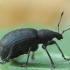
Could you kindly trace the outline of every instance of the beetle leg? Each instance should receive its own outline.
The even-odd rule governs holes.
[[[2,64],[6,63],[6,61],[2,61],[1,63],[0,61],[0,64]]]
[[[26,66],[28,63],[30,53],[31,49],[31,46],[28,51],[28,54],[26,62],[23,66],[22,64],[22,67],[26,67]]]
[[[32,52],[32,54],[31,59],[34,60],[35,52],[38,48],[38,45],[37,44],[35,45],[31,48]]]
[[[43,44],[42,47],[46,52],[47,53],[49,57],[53,68],[55,68],[54,63],[47,49],[46,50],[46,45]]]
[[[10,52],[8,56],[6,56],[8,57],[4,59],[2,63],[1,61],[0,64],[4,64],[4,63],[8,62],[11,56],[13,51],[13,46],[15,45],[13,45],[10,50]]]
[[[31,59],[34,60],[34,54],[35,54],[33,50]]]
[[[63,53],[58,44],[53,40],[51,41],[49,41],[48,44],[49,45],[55,44],[61,53],[63,58],[68,61],[70,60],[70,58],[65,58],[64,54]]]

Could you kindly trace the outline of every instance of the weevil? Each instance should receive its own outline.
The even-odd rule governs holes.
[[[59,32],[59,25],[61,21],[62,16],[64,12],[62,12],[61,15],[60,20],[58,24],[58,32],[55,32],[51,30],[44,29],[38,30],[31,28],[24,28],[15,30],[10,32],[3,37],[0,41],[0,54],[2,61],[3,62],[0,62],[2,64],[7,62],[11,59],[15,58],[23,54],[28,54],[27,57],[26,63],[21,66],[25,67],[28,63],[29,57],[31,50],[33,52],[32,59],[34,58],[34,53],[38,48],[38,44],[42,44],[42,48],[45,50],[48,55],[48,57],[49,57],[53,68],[55,68],[54,62],[53,61],[47,49],[48,44],[49,45],[51,45],[55,44],[59,50],[62,55],[63,58],[68,61],[70,60],[70,58],[65,58],[65,57],[62,51],[59,46],[56,42],[56,41],[53,40],[53,38],[57,38],[59,40],[63,39],[63,38],[62,34],[66,31],[70,29],[70,28],[63,31],[61,35]]]

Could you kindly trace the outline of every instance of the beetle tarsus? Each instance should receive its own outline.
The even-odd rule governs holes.
[[[65,59],[64,60],[70,61],[70,58],[65,58],[65,56],[63,55],[61,56]]]
[[[8,61],[2,61],[4,62],[0,62],[0,64],[3,64],[7,62]]]
[[[0,64],[4,64],[4,62],[0,62]]]
[[[20,67],[26,67],[27,64],[25,62],[25,64]]]

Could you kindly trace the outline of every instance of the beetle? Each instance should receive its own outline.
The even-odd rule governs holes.
[[[49,57],[53,68],[55,68],[54,62],[53,61],[46,47],[49,45],[55,44],[61,53],[63,58],[68,61],[70,60],[70,58],[65,58],[65,57],[62,51],[59,46],[56,42],[56,41],[53,40],[53,38],[57,38],[59,40],[63,39],[63,38],[62,34],[66,31],[70,29],[70,28],[66,30],[63,31],[61,35],[59,32],[59,25],[61,21],[62,16],[64,12],[62,12],[61,15],[60,20],[58,24],[58,32],[55,32],[51,30],[44,29],[38,30],[31,28],[24,28],[15,30],[10,32],[3,37],[0,41],[0,54],[2,61],[3,62],[0,62],[2,64],[6,63],[7,62],[11,59],[15,58],[23,54],[28,54],[27,58],[26,63],[21,66],[25,67],[28,63],[29,56],[31,51],[33,52],[32,59],[34,59],[34,53],[38,48],[38,44],[42,44],[42,48],[45,50]]]

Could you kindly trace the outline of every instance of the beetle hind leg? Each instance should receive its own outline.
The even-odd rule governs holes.
[[[9,54],[8,54],[7,58],[3,59],[2,63],[1,61],[0,64],[5,64],[3,63],[9,62],[9,60],[11,57],[13,50],[14,45],[13,45],[10,50]]]
[[[0,63],[1,64],[3,64],[7,62],[3,61],[1,62]]]
[[[0,64],[4,64],[6,62],[2,61],[4,62],[0,62]]]
[[[5,64],[3,63],[9,62],[9,59],[5,59],[1,62],[0,63],[1,64]]]

